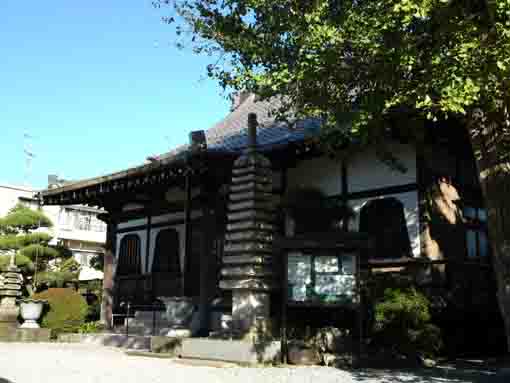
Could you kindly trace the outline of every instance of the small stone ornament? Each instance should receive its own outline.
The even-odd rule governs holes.
[[[47,303],[47,300],[42,300],[27,298],[29,299],[25,299],[19,300],[20,306],[20,314],[24,321],[20,328],[28,328],[35,329],[40,328],[38,321],[41,316],[44,307]]]

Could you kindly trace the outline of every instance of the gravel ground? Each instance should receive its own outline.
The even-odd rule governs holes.
[[[365,370],[350,372],[324,367],[276,368],[244,368],[236,367],[220,368],[182,365],[167,359],[128,356],[118,349],[72,344],[50,344],[0,343],[0,383],[37,383],[41,382],[62,383],[132,383],[147,382],[196,383],[234,382],[281,383],[286,382],[307,383],[332,382],[349,383],[353,382],[372,383],[461,383],[510,382],[510,380],[498,378],[495,372],[487,370],[475,370],[444,367],[424,370],[398,371]]]

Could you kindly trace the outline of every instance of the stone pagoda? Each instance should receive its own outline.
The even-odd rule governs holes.
[[[272,174],[270,161],[257,151],[257,115],[251,112],[248,116],[248,146],[246,152],[234,161],[228,206],[228,220],[222,270],[221,274],[220,289],[232,290],[232,325],[234,332],[243,337],[253,334],[260,334],[260,329],[267,331],[270,326],[270,291],[276,287],[273,273],[272,260],[273,241],[275,229],[274,222],[275,216],[272,198]]]
[[[23,294],[21,292],[23,280],[20,269],[14,265],[14,255],[11,255],[10,264],[5,269],[0,271],[0,336],[15,332],[18,325],[17,319],[19,312],[19,308],[16,303],[16,300]]]

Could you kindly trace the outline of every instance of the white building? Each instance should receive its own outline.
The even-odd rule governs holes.
[[[43,206],[43,211],[53,223],[53,227],[45,230],[53,237],[52,244],[60,244],[70,249],[74,257],[82,267],[79,277],[80,281],[103,279],[103,273],[90,267],[90,262],[93,257],[103,253],[106,239],[106,224],[98,219],[98,214],[102,213],[102,210],[78,205],[68,206]],[[34,209],[38,208],[38,202],[35,196],[37,191],[29,187],[5,185],[0,184],[0,217],[6,215],[16,204],[20,202]]]

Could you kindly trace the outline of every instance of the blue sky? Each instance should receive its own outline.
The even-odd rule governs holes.
[[[229,104],[215,82],[205,77],[205,69],[211,58],[194,55],[190,50],[181,51],[174,47],[175,38],[173,28],[160,22],[165,10],[153,8],[150,0],[98,0],[80,1],[58,0],[38,1],[0,0],[0,183],[23,184],[25,176],[24,145],[30,145],[35,155],[29,180],[32,185],[39,188],[45,187],[48,173],[69,179],[81,179],[109,173],[142,163],[147,155],[162,153],[186,141],[189,131],[207,128],[222,118],[228,111]],[[24,140],[25,132],[34,137]]]

